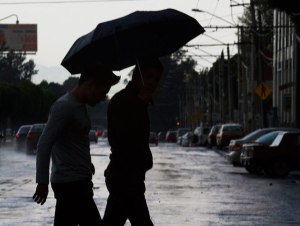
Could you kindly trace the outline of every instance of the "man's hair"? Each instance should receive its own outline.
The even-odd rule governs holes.
[[[94,82],[98,84],[109,85],[114,85],[118,83],[120,79],[120,77],[115,75],[112,71],[111,69],[110,69],[106,66],[99,63],[96,63],[91,65],[83,72],[82,72],[78,82],[79,85],[83,84],[86,81],[91,80],[96,81]]]
[[[161,72],[163,72],[163,66],[160,60],[156,57],[143,57],[138,59],[138,62],[135,68],[134,67],[133,76],[134,77],[138,75],[140,76],[140,71],[139,71],[140,69],[142,73],[143,70],[151,69],[149,68],[154,68]]]

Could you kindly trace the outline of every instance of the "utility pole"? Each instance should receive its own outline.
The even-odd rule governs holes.
[[[212,122],[215,123],[216,119],[215,115],[216,117],[215,111],[216,113],[216,104],[217,100],[216,95],[216,70],[214,64],[212,68],[213,68],[213,104],[212,113],[213,111],[212,116]]]
[[[260,37],[257,38],[258,44],[258,48],[257,55],[258,65],[259,81],[262,83],[266,82],[265,81],[264,71],[264,66],[263,66],[261,50],[262,50],[262,42]],[[261,122],[260,126],[263,127],[267,127],[267,123],[266,106],[266,101],[264,100],[260,100],[260,108]],[[262,11],[258,10],[258,18],[259,34],[262,30],[262,27],[261,12]]]
[[[233,106],[232,95],[231,78],[230,61],[230,56],[229,45],[227,45],[227,54],[228,58],[227,65],[227,75],[228,73],[227,77],[228,93],[228,112],[229,120],[233,121]]]
[[[224,54],[222,49],[221,56],[219,62],[219,97],[220,115],[220,119],[223,124],[224,120],[224,87]]]
[[[256,59],[257,49],[257,34],[256,36],[257,28],[256,17],[255,12],[255,8],[253,0],[250,0],[250,9],[252,20],[252,26],[253,28],[251,37],[252,41],[251,50],[251,77],[250,81],[251,99],[251,109],[252,113],[251,126],[250,124],[251,130],[254,130],[255,128],[255,118],[257,113],[256,108],[256,98],[255,93],[256,83],[255,83],[257,76],[257,67],[256,63],[257,63]]]
[[[241,82],[242,84],[241,75],[241,46],[239,43],[237,50],[238,48],[237,61],[237,85],[238,83],[237,92],[237,96],[238,102],[237,106],[238,122],[240,123],[242,121],[241,114],[241,106],[242,100],[239,98],[242,97],[241,92]],[[238,25],[238,33],[237,31],[238,39],[238,43],[242,42],[241,41],[241,34],[242,30]]]

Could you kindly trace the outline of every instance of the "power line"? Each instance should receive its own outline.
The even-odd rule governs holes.
[[[238,42],[236,43],[225,43],[221,44],[223,43],[219,44],[196,44],[184,45],[184,47],[208,47],[221,46],[225,46],[230,45],[228,46],[239,45],[244,45],[251,44],[251,42]]]
[[[216,29],[214,30],[223,29],[235,29],[239,28],[250,29],[256,29],[260,27],[256,26],[244,26],[240,25],[234,26],[222,26],[214,25],[210,25],[208,26],[203,26],[204,29]],[[266,29],[283,28],[295,28],[295,26],[291,25],[276,25],[272,26],[261,26],[261,28]]]
[[[108,1],[125,1],[123,0],[72,0],[68,1],[64,0],[59,0],[61,1],[32,1],[14,2],[0,2],[0,5],[21,5],[38,4],[60,4],[77,3],[94,3]]]

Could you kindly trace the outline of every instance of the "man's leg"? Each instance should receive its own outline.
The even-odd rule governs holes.
[[[93,199],[93,191],[92,189],[93,185],[91,181],[79,181],[77,182],[56,184],[52,184],[53,191],[57,200],[55,213],[54,226],[73,226],[77,225],[84,226],[101,226],[102,224],[100,215],[96,205]]]
[[[73,203],[66,199],[62,199],[58,198],[56,201],[55,215],[54,220],[54,226],[76,226],[78,225],[78,221],[76,211],[75,211]]]
[[[103,225],[106,226],[124,226],[125,223],[128,217],[127,212],[127,207],[123,197],[119,195],[116,195],[110,194],[107,200],[107,203],[105,211],[103,218]]]
[[[87,197],[83,199],[79,202],[76,204],[78,205],[77,210],[78,208],[79,224],[81,226],[102,226],[102,220],[99,212],[94,200],[92,196],[91,197]]]
[[[142,226],[140,225],[147,226],[154,226],[151,220],[148,208],[144,194],[145,193],[134,193],[136,194],[132,194],[128,201],[129,207],[129,219],[131,223],[131,226]]]

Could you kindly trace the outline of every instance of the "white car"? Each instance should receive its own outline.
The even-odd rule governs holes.
[[[196,143],[193,145],[200,146],[204,146],[208,144],[207,138],[211,128],[210,126],[202,125],[197,127],[196,127],[194,131],[194,135],[196,136]]]

